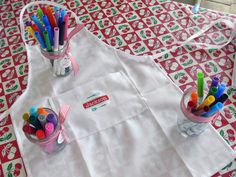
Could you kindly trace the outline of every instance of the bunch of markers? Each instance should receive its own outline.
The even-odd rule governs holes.
[[[204,74],[200,71],[197,76],[198,80],[197,81],[197,92],[192,92],[190,96],[190,98],[187,104],[187,109],[197,116],[208,117],[214,116],[215,114],[223,108],[223,103],[228,99],[228,95],[223,92],[226,90],[226,85],[222,83],[220,85],[219,81],[219,77],[213,77],[211,85],[208,93],[204,98]]]
[[[64,41],[67,40],[67,36],[68,24],[69,16],[64,9],[59,9],[58,7],[54,7],[54,10],[52,7],[48,6],[47,7],[43,7],[38,9],[37,12],[37,16],[35,13],[31,18],[33,22],[27,21],[26,24],[26,28],[33,37],[40,43],[41,47],[49,52],[52,52],[57,51],[64,47]]]
[[[24,127],[22,128],[25,133],[30,135],[33,136],[39,140],[42,140],[48,137],[53,133],[57,126],[58,122],[57,116],[49,109],[45,108],[41,108],[31,107],[29,111],[29,114],[28,112],[23,114],[23,119],[26,123],[22,126]]]

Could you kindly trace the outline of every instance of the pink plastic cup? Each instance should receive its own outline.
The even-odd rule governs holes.
[[[181,113],[182,114],[178,115],[177,123],[179,132],[185,137],[191,136],[195,136],[199,135],[205,131],[207,129],[210,122],[215,120],[219,116],[219,112],[210,117],[208,117],[198,116],[187,110],[187,104],[190,98],[191,93],[197,91],[196,88],[191,88],[184,92],[180,103]]]

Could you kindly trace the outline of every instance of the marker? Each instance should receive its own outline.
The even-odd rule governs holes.
[[[220,97],[224,92],[226,88],[225,84],[220,84],[220,87],[219,85],[218,90],[216,94],[215,93],[215,97],[216,99]]]
[[[64,39],[65,40],[67,40],[68,36],[68,32],[67,34],[68,29],[69,17],[69,16],[67,13],[64,18],[65,26]]]
[[[32,26],[32,23],[29,21],[28,21],[24,24],[27,26]]]
[[[193,101],[189,101],[187,105],[187,110],[191,112],[195,105]]]
[[[197,75],[197,79],[198,93],[199,102],[201,103],[202,100],[204,95],[204,73],[202,72],[198,72]]]
[[[36,133],[36,137],[40,140],[45,138],[45,134],[43,130],[37,130]]]
[[[35,32],[38,31],[39,32],[42,37],[43,35],[43,33],[41,32],[36,24],[32,24],[32,27]]]
[[[41,9],[39,8],[37,11],[38,16],[39,16],[41,21],[43,22],[43,18],[41,17],[43,17],[43,13]]]
[[[47,122],[49,122],[53,123],[54,127],[58,126],[57,125],[57,119],[54,114],[48,114],[47,119],[46,117]]]
[[[191,102],[192,100],[197,107],[198,100],[198,96],[196,92],[192,92],[191,95]]]
[[[32,127],[28,124],[25,124],[22,129],[25,133],[33,135],[35,135],[36,131],[36,129]]]
[[[35,31],[35,35],[40,44],[43,49],[47,48],[46,47],[46,46],[43,39],[38,31]]]
[[[43,20],[43,24],[44,22],[45,26],[50,26],[50,23],[47,16],[45,15],[44,14],[42,18]]]
[[[31,26],[27,26],[26,29],[31,35],[31,36],[37,40],[38,42],[38,40],[35,35],[34,33],[35,33]]]
[[[196,14],[197,13],[198,13],[200,6],[201,0],[197,0],[197,1],[194,6],[192,10],[192,12]]]
[[[24,121],[28,121],[30,116],[29,113],[24,113],[22,117]]]
[[[60,14],[60,10],[56,10],[55,13],[55,17],[57,25],[58,26],[59,26],[59,22]]]
[[[55,17],[54,16],[52,10],[50,6],[48,6],[47,9],[47,15],[50,22],[51,27],[52,27],[53,30],[55,26],[56,27],[57,26]]]
[[[212,116],[216,113],[223,108],[223,104],[220,102],[216,103],[214,106],[210,107],[210,109],[207,113],[203,114],[204,117],[208,117]]]
[[[53,38],[53,34],[52,30],[50,26],[46,26],[46,29],[48,32],[51,45],[55,44],[54,43]]]
[[[64,22],[64,18],[66,14],[66,12],[63,8],[61,11],[62,22],[63,20]]]
[[[42,129],[41,123],[39,121],[35,116],[31,115],[29,118],[29,123],[35,127],[37,129]]]
[[[226,94],[224,94],[222,95],[213,102],[210,106],[210,107],[214,106],[217,102],[221,102],[222,104],[228,99],[228,95]]]
[[[54,7],[54,11],[55,13],[58,9],[59,11],[59,7],[55,6]]]
[[[62,22],[59,27],[60,31],[59,29],[59,41],[60,49],[62,49],[64,45],[64,38],[65,26],[65,22]]]
[[[32,115],[36,117],[38,116],[37,109],[37,107],[31,107],[29,111],[30,115]]]
[[[35,14],[34,16],[33,14],[32,19],[38,27],[42,33],[44,30],[44,28],[36,16]]]
[[[45,124],[45,133],[46,137],[50,136],[54,131],[54,124],[50,122],[49,122]]]
[[[47,15],[47,11],[45,7],[41,7],[42,11],[44,15]]]
[[[204,101],[197,109],[199,110],[204,108],[204,106],[208,106],[214,102],[215,101],[215,97],[211,95],[207,97]]]
[[[209,88],[216,87],[218,87],[219,79],[218,77],[216,77],[212,78],[212,80],[211,87]]]
[[[199,110],[193,113],[198,116],[202,116],[202,115],[210,110],[210,107],[208,106],[204,106],[204,108]]]
[[[52,48],[49,37],[48,31],[45,30],[43,33],[46,45],[47,50],[48,52],[52,52]]]
[[[209,90],[208,97],[210,95],[215,96],[216,92],[217,94],[218,88],[214,86],[212,88],[211,86],[210,92]]]
[[[39,116],[41,114],[42,114],[46,116],[48,115],[48,112],[43,108],[38,108],[37,112]]]
[[[60,28],[56,27],[54,29],[54,51],[58,51],[59,47],[59,29]]]
[[[46,115],[42,114],[39,114],[38,119],[39,121],[43,128],[45,126],[46,122]]]

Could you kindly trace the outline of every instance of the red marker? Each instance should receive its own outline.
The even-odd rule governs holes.
[[[25,124],[22,129],[25,133],[35,135],[36,129],[32,127],[28,124]]]
[[[188,111],[192,111],[195,106],[194,102],[193,101],[189,101],[187,105],[187,109]]]
[[[36,133],[36,137],[40,140],[45,138],[45,134],[43,130],[37,130]]]
[[[32,28],[34,31],[38,31],[40,34],[42,38],[43,36],[42,32],[41,32],[36,24],[32,24]]]

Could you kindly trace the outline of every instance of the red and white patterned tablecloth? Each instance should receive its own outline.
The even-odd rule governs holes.
[[[82,22],[85,23],[88,29],[99,38],[110,45],[135,55],[154,54],[164,51],[175,45],[177,41],[183,41],[193,34],[201,29],[204,25],[221,18],[226,18],[236,19],[233,15],[202,9],[199,14],[192,14],[190,10],[191,6],[173,2],[169,0],[108,0],[104,1],[98,0],[57,0],[57,2],[66,6],[77,14]],[[0,112],[8,109],[27,87],[28,68],[26,51],[20,35],[19,22],[19,14],[23,6],[31,0],[0,0]],[[197,71],[201,70],[205,73],[208,85],[210,81],[210,78],[216,75],[220,77],[222,81],[230,85],[231,81],[234,55],[236,54],[236,38],[221,50],[204,50],[189,46],[182,47],[155,60],[165,69],[169,77],[183,90],[195,84],[196,76]],[[0,176],[9,177],[18,176],[25,177],[26,173],[15,135],[10,116],[0,123]],[[233,149],[236,149],[236,90],[228,88],[229,99],[216,122],[213,125],[219,133]],[[197,41],[219,44],[228,39],[231,31],[225,24],[219,23],[209,30],[206,35],[198,38]],[[236,176],[236,162],[234,161],[213,176],[216,177],[220,176],[225,177]],[[26,18],[38,8],[33,7],[28,10]],[[75,25],[72,20],[71,26]]]

